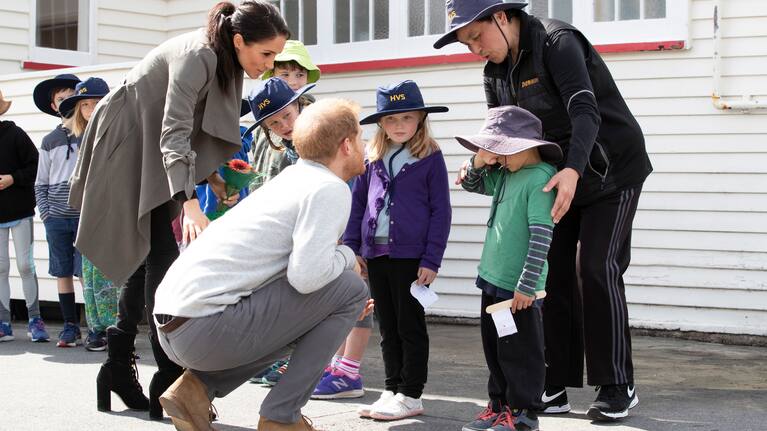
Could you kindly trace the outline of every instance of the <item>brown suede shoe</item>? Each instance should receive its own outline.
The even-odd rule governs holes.
[[[320,431],[313,427],[311,420],[305,416],[304,416],[297,422],[289,424],[273,421],[262,416],[261,416],[257,427],[258,431]]]
[[[160,403],[170,418],[178,431],[209,431],[214,430],[210,423],[210,415],[211,403],[208,397],[205,385],[191,371],[187,370],[159,397]]]

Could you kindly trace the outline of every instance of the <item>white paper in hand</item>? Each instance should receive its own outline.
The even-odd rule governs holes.
[[[435,303],[438,299],[438,295],[433,291],[427,287],[422,285],[419,285],[415,282],[413,282],[410,288],[411,295],[416,298],[423,307],[425,309],[429,307]]]
[[[491,314],[494,321],[499,338],[506,336],[515,334],[517,332],[517,328],[512,314],[510,308],[503,308],[503,309],[496,311]]]

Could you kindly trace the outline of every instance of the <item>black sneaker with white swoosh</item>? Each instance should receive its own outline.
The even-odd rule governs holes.
[[[592,403],[586,415],[596,421],[613,421],[628,416],[629,409],[633,408],[638,405],[639,401],[634,384],[624,384],[620,385],[605,385],[597,388],[599,393],[594,403]]]
[[[541,402],[543,407],[539,411],[539,413],[548,414],[558,414],[567,413],[571,410],[566,391],[564,387],[558,387],[554,388],[546,388],[541,396]]]

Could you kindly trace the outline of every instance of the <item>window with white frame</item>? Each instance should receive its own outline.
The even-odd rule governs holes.
[[[85,65],[94,63],[95,43],[94,19],[95,9],[94,0],[30,0],[31,17],[34,27],[30,34],[30,60],[37,62],[67,65]]]
[[[318,0],[269,0],[269,2],[276,6],[280,11],[286,22],[291,32],[293,39],[298,40],[308,46],[317,44],[317,6]]]
[[[316,45],[309,46],[309,51],[317,64],[343,63],[468,53],[467,49],[460,44],[449,45],[440,50],[434,50],[432,45],[447,29],[444,0],[314,0],[311,22],[316,24]],[[528,12],[534,15],[552,17],[571,23],[581,30],[594,45],[605,45],[655,42],[682,41],[689,47],[689,0],[529,0]],[[289,23],[300,22],[299,17],[285,15]],[[299,6],[308,0],[291,0]],[[287,4],[288,0],[283,0],[278,3]]]
[[[527,11],[536,16],[546,16],[568,22],[580,29],[594,45],[602,45],[670,41],[684,41],[689,48],[689,0],[530,0]]]

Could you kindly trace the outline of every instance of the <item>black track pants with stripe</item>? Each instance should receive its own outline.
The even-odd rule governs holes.
[[[630,262],[632,225],[642,185],[622,190],[588,205],[572,207],[555,228],[548,258],[549,268],[543,314],[547,365],[546,387],[581,387],[583,383],[583,368],[584,346],[589,385],[625,384],[634,382],[631,342],[623,276]]]

